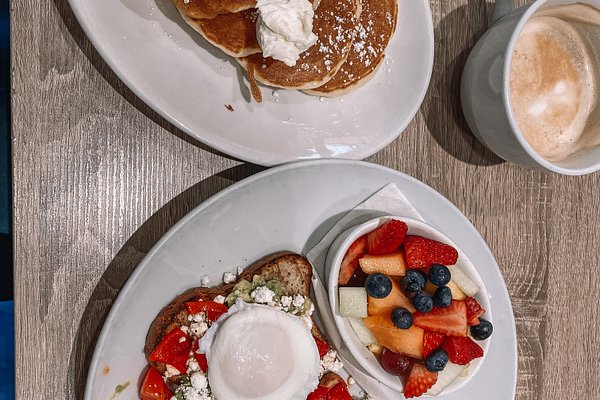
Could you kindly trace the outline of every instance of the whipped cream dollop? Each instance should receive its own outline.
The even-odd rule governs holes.
[[[257,8],[259,12],[256,28],[258,41],[264,57],[271,57],[281,61],[290,66],[294,66],[302,53],[316,43],[317,37],[312,31],[313,27],[314,11],[311,3],[307,0],[257,0]]]

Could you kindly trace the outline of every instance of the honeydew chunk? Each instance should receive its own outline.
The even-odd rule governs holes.
[[[463,372],[467,371],[469,364],[463,366],[452,363],[449,362],[444,369],[444,370],[438,373],[438,377],[436,383],[427,391],[426,395],[436,396],[440,394],[447,387],[459,377],[463,375]]]
[[[454,283],[468,296],[472,297],[479,292],[480,289],[478,285],[466,275],[459,265],[456,265],[449,267],[451,274],[451,278]]]
[[[401,252],[395,252],[390,254],[373,256],[374,255],[365,255],[359,259],[359,264],[362,270],[367,274],[380,273],[392,276],[404,276],[407,268],[407,263],[404,254]]]
[[[349,317],[348,320],[352,328],[363,345],[368,346],[376,343],[376,339],[374,336],[365,324],[362,318],[357,318]]]
[[[345,317],[364,318],[368,316],[367,299],[367,293],[365,287],[339,287],[339,316]]]

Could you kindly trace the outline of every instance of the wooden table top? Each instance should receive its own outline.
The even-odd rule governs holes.
[[[187,137],[146,106],[121,83],[93,49],[74,18],[66,0],[24,0],[11,2],[13,74],[12,82],[16,320],[16,394],[18,399],[81,399],[87,368],[101,325],[120,288],[143,256],[172,225],[207,197],[262,168],[225,157]],[[436,36],[435,66],[431,86],[419,113],[402,136],[368,160],[407,173],[435,188],[450,200],[473,222],[497,258],[513,302],[519,345],[518,399],[600,399],[600,380],[597,375],[600,330],[597,293],[600,286],[600,275],[593,272],[600,264],[598,229],[600,222],[600,173],[578,178],[528,170],[502,161],[479,144],[468,131],[459,106],[459,80],[468,52],[488,26],[493,4],[479,0],[431,0]]]

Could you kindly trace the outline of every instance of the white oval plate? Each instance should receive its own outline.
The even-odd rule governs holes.
[[[395,183],[428,223],[446,234],[475,264],[488,292],[494,316],[494,336],[483,364],[476,376],[458,391],[438,398],[446,400],[458,400],[484,398],[488,400],[514,399],[516,380],[516,334],[511,305],[505,285],[495,260],[480,235],[460,211],[441,195],[420,181],[393,170],[364,162],[335,160],[322,160],[291,164],[267,170],[235,184],[204,202],[188,214],[161,239],[138,266],[122,289],[107,318],[97,343],[88,374],[84,400],[107,400],[117,385],[129,381],[133,382],[118,399],[137,400],[138,379],[146,364],[143,348],[148,327],[159,311],[183,290],[199,285],[201,276],[207,274],[214,284],[221,282],[223,273],[244,266],[266,254],[284,249],[306,254],[344,214],[388,183]],[[109,367],[110,373],[104,376],[105,367]]]
[[[424,98],[432,72],[434,48],[432,19],[428,0],[399,1],[398,28],[388,47],[387,56],[376,76],[362,88],[341,98],[324,100],[295,91],[278,90],[276,98],[271,89],[263,88],[264,102],[260,104],[250,101],[241,69],[234,60],[213,47],[184,22],[170,0],[68,0],[82,27],[99,53],[118,76],[138,97],[177,127],[193,137],[222,152],[256,164],[271,165],[304,159],[321,158],[363,159],[385,147],[403,131],[414,117]],[[224,105],[231,105],[235,111],[231,112]]]

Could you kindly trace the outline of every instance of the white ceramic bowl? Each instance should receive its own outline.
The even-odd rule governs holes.
[[[459,252],[459,258],[457,264],[481,288],[475,297],[486,311],[485,318],[493,322],[489,296],[475,267],[457,245],[442,233],[433,227],[421,221],[406,217],[392,216],[386,216],[373,219],[349,229],[336,238],[329,250],[326,261],[328,294],[336,325],[345,344],[361,366],[378,381],[397,391],[403,391],[403,384],[399,378],[388,373],[383,369],[377,359],[360,341],[346,318],[338,315],[338,278],[340,266],[346,251],[355,240],[368,233],[392,219],[397,219],[408,224],[408,234],[421,236],[442,242],[452,246]],[[489,339],[477,342],[484,350],[484,357],[471,362],[467,375],[459,377],[445,388],[441,394],[446,394],[456,391],[475,375],[480,366],[484,361],[492,335]]]

